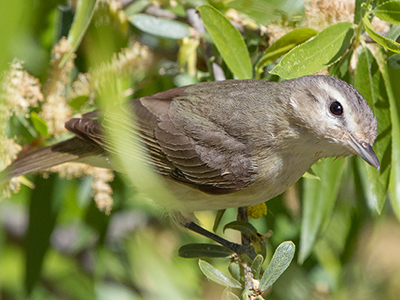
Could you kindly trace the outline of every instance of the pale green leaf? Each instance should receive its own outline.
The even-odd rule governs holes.
[[[185,37],[190,37],[191,35],[190,27],[188,25],[178,21],[167,19],[160,18],[145,14],[137,14],[128,18],[129,22],[139,29],[147,33],[162,37],[174,39],[181,39]]]
[[[262,269],[262,265],[264,261],[264,257],[261,255],[259,253],[253,261],[251,266],[254,276],[255,279],[258,279],[261,271]]]
[[[231,292],[229,287],[227,287],[224,291],[222,295],[222,296],[221,300],[240,300],[240,298],[233,293]]]
[[[391,157],[390,158],[391,148],[391,121],[389,101],[383,77],[377,62],[370,50],[366,47],[364,47],[359,57],[356,73],[355,82],[355,87],[367,101],[376,116],[378,123],[378,136],[374,145],[374,149],[381,165],[379,171],[361,161],[359,163],[361,170],[361,178],[363,181],[363,185],[369,206],[375,212],[380,213],[386,198],[389,181]]]
[[[367,33],[369,34],[369,36],[379,44],[387,49],[397,53],[400,53],[400,44],[375,32],[368,18],[368,14],[365,14],[363,18],[362,17],[363,24]]]
[[[331,26],[322,31],[312,40],[300,45],[289,52],[281,61],[270,73],[278,75],[283,78],[288,79],[295,78],[316,73],[321,70],[328,67],[340,59],[350,46],[353,38],[353,24],[348,22],[342,22]]]
[[[287,241],[280,244],[276,250],[267,269],[264,273],[261,279],[259,288],[263,291],[269,288],[282,274],[289,266],[293,259],[295,252],[295,245],[292,241]]]
[[[326,226],[332,214],[337,194],[341,176],[344,164],[343,160],[336,161],[332,158],[327,158],[313,165],[313,170],[321,180],[319,180],[304,178],[303,193],[303,213],[300,237],[299,262],[302,263],[308,256],[310,254],[315,243],[318,235]]]
[[[239,265],[239,263],[234,261],[229,264],[228,269],[230,273],[233,278],[240,282],[242,274],[241,265]]]
[[[209,279],[221,285],[228,287],[236,288],[240,288],[242,287],[240,283],[235,279],[223,273],[217,269],[207,262],[202,260],[199,260],[199,266],[204,275]]]
[[[242,36],[236,28],[231,24],[229,20],[216,9],[209,5],[203,5],[197,8],[208,32],[225,62],[234,75],[240,79],[251,79],[253,74],[251,62],[248,50]]]
[[[147,6],[151,5],[150,1],[148,0],[139,0],[132,2],[125,10],[125,14],[129,17],[135,14],[142,12]]]
[[[276,41],[269,47],[267,49],[264,53],[262,57],[257,64],[256,67],[257,72],[260,73],[264,67],[278,58],[285,54],[293,48],[302,43],[303,43],[318,33],[316,30],[308,28],[303,28],[299,29],[295,29],[282,37]]]
[[[382,20],[390,23],[400,25],[400,1],[388,1],[376,7],[372,12],[373,14]]]

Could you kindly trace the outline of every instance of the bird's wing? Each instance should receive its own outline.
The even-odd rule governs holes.
[[[128,105],[134,112],[136,119],[135,123],[130,120],[119,119],[114,120],[129,126],[134,134],[138,136],[147,149],[151,163],[155,168],[161,174],[210,194],[224,194],[233,192],[244,188],[253,181],[256,173],[256,166],[248,153],[244,144],[208,119],[198,114],[193,118],[179,112],[174,100],[180,97],[185,97],[185,87],[180,87],[153,95],[132,100]],[[101,145],[109,151],[114,152],[111,146],[105,139],[102,133],[103,129],[97,119],[92,119],[96,114],[90,113],[79,119],[73,119],[66,123],[66,128],[82,139],[94,141]],[[190,95],[191,98],[197,95]]]

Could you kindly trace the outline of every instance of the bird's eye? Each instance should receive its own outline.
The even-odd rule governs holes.
[[[339,116],[343,114],[343,108],[340,102],[336,101],[335,101],[330,104],[330,112],[334,115]]]

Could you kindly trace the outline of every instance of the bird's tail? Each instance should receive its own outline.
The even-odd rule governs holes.
[[[29,173],[33,173],[67,162],[74,161],[87,156],[97,155],[102,153],[105,151],[98,145],[76,137],[74,138],[28,153],[19,157],[9,166],[4,170],[0,172],[0,184],[7,181],[14,177],[20,176]]]

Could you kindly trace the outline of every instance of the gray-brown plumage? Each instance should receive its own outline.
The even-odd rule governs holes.
[[[186,87],[181,87],[130,101],[126,106],[135,113],[137,124],[129,124],[133,134],[139,137],[148,150],[150,163],[158,173],[164,176],[170,189],[178,198],[180,206],[170,208],[188,213],[199,210],[216,209],[249,205],[265,201],[281,193],[300,178],[308,168],[320,158],[356,154],[378,169],[379,162],[371,147],[376,137],[377,122],[368,104],[354,88],[341,80],[326,76],[308,76],[278,83],[259,80],[232,80],[202,83]],[[6,170],[8,178],[34,172],[68,161],[82,161],[93,156],[106,158],[114,146],[109,144],[103,135],[104,129],[96,117],[97,113],[93,112],[67,122],[65,127],[77,137],[20,157]]]

